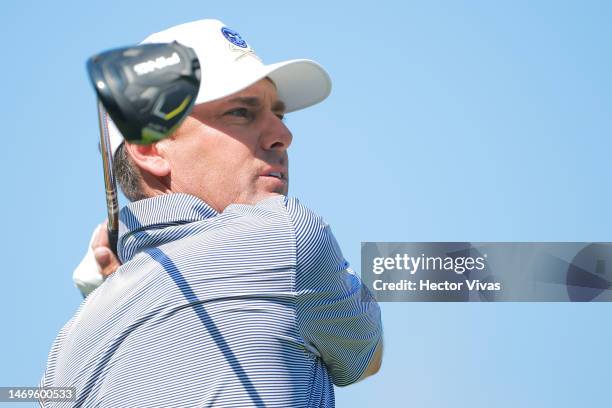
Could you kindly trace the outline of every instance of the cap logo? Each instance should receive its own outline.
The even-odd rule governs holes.
[[[225,27],[224,26],[221,30],[221,31],[225,38],[233,44],[241,48],[247,48],[248,46],[245,40],[241,37],[239,33],[229,28]]]

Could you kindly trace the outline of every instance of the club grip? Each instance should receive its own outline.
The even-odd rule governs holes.
[[[118,230],[108,228],[108,232],[109,246],[113,253],[118,257],[117,250],[118,234]]]

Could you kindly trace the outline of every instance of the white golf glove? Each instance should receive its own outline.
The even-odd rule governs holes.
[[[101,273],[101,268],[96,261],[92,246],[97,235],[102,227],[100,224],[94,231],[88,245],[87,251],[84,257],[73,273],[73,282],[82,294],[84,298],[103,283],[104,279],[103,275]]]

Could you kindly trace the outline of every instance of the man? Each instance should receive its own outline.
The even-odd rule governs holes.
[[[113,138],[118,180],[131,203],[122,209],[118,253],[122,266],[85,300],[71,321],[63,328],[52,347],[42,386],[76,386],[78,406],[326,407],[334,405],[333,384],[345,386],[378,372],[382,351],[382,332],[379,308],[345,261],[327,223],[293,198],[288,198],[288,150],[293,138],[283,121],[284,114],[320,102],[330,93],[329,77],[318,64],[302,59],[264,66],[241,36],[217,20],[201,20],[167,29],[150,37],[144,42],[167,42],[175,40],[194,49],[202,65],[202,84],[193,111],[171,137],[150,145],[135,145]]]

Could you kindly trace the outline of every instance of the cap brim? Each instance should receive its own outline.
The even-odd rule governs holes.
[[[268,77],[275,83],[279,99],[285,104],[287,113],[311,106],[324,100],[331,93],[331,79],[325,70],[317,63],[311,60],[303,59],[296,59],[268,65],[261,65],[259,69],[253,69],[247,76],[243,71],[225,72],[225,75],[232,78],[232,87],[226,86],[218,87],[216,83],[207,83],[203,81],[200,86],[201,88],[195,103],[200,104],[209,102],[226,97],[241,91],[262,79]]]
[[[331,79],[325,70],[317,63],[310,60],[301,59],[287,61],[265,66],[268,71],[265,77],[269,77],[276,85],[279,99],[285,103],[286,107],[286,112],[291,112],[311,106],[324,100],[331,93]]]

